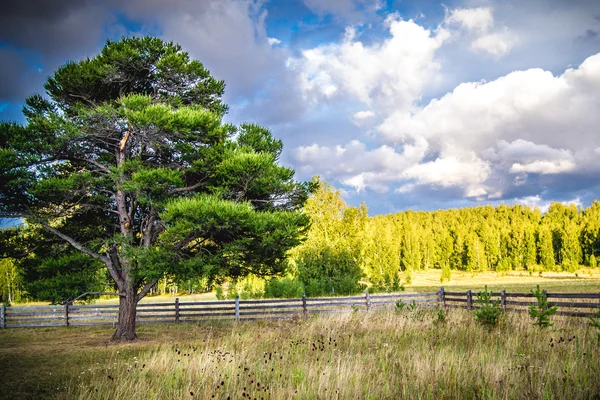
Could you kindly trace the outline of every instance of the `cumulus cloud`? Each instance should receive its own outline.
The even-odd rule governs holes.
[[[483,35],[472,41],[471,48],[475,51],[483,51],[497,57],[501,57],[507,54],[518,41],[517,37],[506,29],[501,32],[492,33]]]
[[[527,173],[550,174],[556,174],[573,170],[576,166],[572,161],[568,160],[560,160],[556,161],[536,161],[526,164],[516,163],[511,166],[510,171],[512,173],[520,173],[524,172]]]
[[[469,31],[486,32],[494,25],[494,21],[492,9],[489,7],[480,7],[478,8],[467,8],[450,10],[446,20],[448,24],[453,25],[455,24]]]
[[[367,122],[372,120],[375,116],[374,112],[370,110],[365,110],[367,111],[360,111],[353,114],[352,119],[353,123],[358,126],[362,125]]]
[[[553,201],[544,200],[539,194],[534,196],[528,196],[521,198],[514,199],[516,203],[531,207],[532,208],[537,207],[543,213],[547,212],[552,202]],[[578,197],[570,200],[565,201],[561,201],[561,203],[568,206],[574,204],[578,207],[583,206],[581,199]]]
[[[502,199],[519,191],[571,185],[572,174],[576,174],[579,186],[586,186],[584,182],[600,172],[600,166],[594,161],[600,145],[600,135],[596,134],[600,121],[600,116],[594,111],[600,103],[600,54],[587,58],[578,68],[569,69],[557,76],[540,69],[517,71],[489,82],[473,82],[460,84],[451,92],[421,108],[408,106],[401,99],[396,110],[389,109],[383,122],[376,128],[377,138],[388,144],[369,151],[363,143],[354,142],[347,147],[306,147],[298,150],[296,161],[305,165],[310,153],[310,163],[324,169],[337,176],[340,182],[360,190],[368,188],[382,192],[395,184],[397,192],[405,193],[421,186],[461,188],[464,197],[489,200]],[[353,120],[372,115],[363,112],[354,114]],[[360,99],[360,90],[353,93]],[[340,81],[339,86],[344,88],[344,82]]]
[[[470,50],[477,52],[483,52],[499,58],[507,54],[518,42],[518,36],[505,26],[495,28],[495,22],[493,14],[493,9],[490,7],[480,7],[476,8],[460,8],[447,11],[447,15],[443,23],[450,27],[456,27],[461,31],[465,32],[470,38]]]
[[[463,187],[465,197],[477,197],[486,195],[487,191],[483,184],[488,178],[490,169],[488,164],[477,157],[474,153],[470,153],[467,159],[460,159],[454,156],[439,158],[433,161],[417,164],[403,171],[402,177],[416,179],[419,184],[429,184],[438,185],[442,187]]]
[[[368,45],[357,39],[352,29],[347,30],[344,40],[340,43],[327,44],[303,51],[301,57],[289,61],[290,68],[299,74],[305,98],[313,104],[317,104],[351,96],[368,106],[391,107],[409,110],[415,101],[422,93],[425,86],[436,78],[440,65],[434,56],[436,51],[449,36],[445,30],[433,32],[417,24],[413,20],[405,21],[396,15],[392,15],[385,21],[390,35],[386,40]]]
[[[303,165],[304,172],[311,173],[320,173],[326,176],[334,176],[345,185],[353,187],[358,191],[369,188],[378,192],[385,192],[389,190],[389,184],[397,181],[402,178],[403,171],[419,162],[424,156],[426,151],[426,143],[422,142],[412,145],[405,145],[401,151],[387,145],[381,146],[370,151],[365,144],[354,139],[346,146],[339,145],[334,147],[320,146],[314,144],[310,146],[302,146],[296,149],[293,156],[295,162]]]

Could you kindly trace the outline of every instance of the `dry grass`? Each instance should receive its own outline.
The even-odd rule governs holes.
[[[390,398],[525,398],[529,399],[596,398],[600,395],[600,351],[595,334],[584,320],[557,318],[555,327],[544,330],[534,327],[525,315],[511,314],[494,330],[490,331],[474,322],[472,315],[459,309],[448,313],[447,322],[439,322],[436,310],[414,312],[357,313],[295,321],[232,323],[216,325],[173,325],[140,327],[141,340],[133,344],[116,345],[103,342],[110,332],[106,328],[46,329],[44,335],[37,330],[14,330],[1,333],[0,358],[3,378],[12,381],[12,391],[1,393],[6,398],[38,398],[43,396],[62,399],[234,399]],[[18,377],[31,387],[18,386],[12,380]]]
[[[486,285],[493,290],[505,289],[510,292],[529,292],[539,285],[549,292],[574,292],[579,293],[600,292],[600,272],[598,268],[583,268],[574,273],[564,272],[543,272],[541,277],[538,273],[531,274],[527,271],[490,272],[476,273],[470,273],[463,271],[452,271],[451,281],[440,284],[441,269],[432,269],[415,274],[412,284],[406,286],[406,290],[421,292],[436,291],[443,285],[447,291],[465,291],[469,289],[480,290]]]

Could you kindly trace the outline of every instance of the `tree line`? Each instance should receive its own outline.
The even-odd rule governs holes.
[[[348,294],[368,288],[386,291],[397,290],[405,283],[410,284],[415,273],[433,268],[441,269],[441,282],[449,280],[453,270],[472,272],[525,270],[534,273],[549,271],[563,271],[574,272],[582,266],[597,267],[600,250],[600,201],[595,201],[586,208],[554,202],[544,214],[538,208],[519,205],[480,206],[468,208],[432,211],[406,211],[394,214],[369,217],[366,205],[351,207],[346,204],[337,190],[325,183],[319,183],[319,188],[308,200],[304,208],[312,223],[305,242],[291,251],[290,259],[291,269],[287,280],[275,280],[266,286],[267,293],[270,287],[287,283],[293,293],[300,290],[290,283],[295,282],[312,295],[339,293]]]

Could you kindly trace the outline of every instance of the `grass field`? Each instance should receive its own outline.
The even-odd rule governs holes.
[[[352,399],[439,398],[471,398],[586,399],[600,397],[600,349],[596,334],[585,320],[555,318],[555,326],[543,330],[536,328],[524,314],[508,314],[498,327],[490,331],[476,323],[469,312],[461,310],[448,311],[445,322],[440,321],[436,309],[412,312],[378,312],[347,314],[293,321],[228,323],[222,324],[139,326],[140,341],[128,344],[115,344],[107,341],[112,331],[111,327],[82,327],[3,330],[0,334],[0,397],[8,399],[46,398],[65,399],[261,399],[305,399],[328,398]]]

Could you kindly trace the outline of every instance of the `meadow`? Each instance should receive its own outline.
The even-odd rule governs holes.
[[[329,398],[350,399],[443,398],[476,399],[515,398],[540,399],[587,399],[600,397],[600,348],[595,331],[585,319],[554,317],[555,326],[540,330],[525,314],[508,313],[496,328],[489,329],[477,323],[467,310],[433,310],[361,312],[287,321],[199,324],[144,325],[138,328],[139,341],[127,344],[109,343],[112,327],[88,327],[16,329],[0,331],[0,398],[105,399],[303,399]]]

